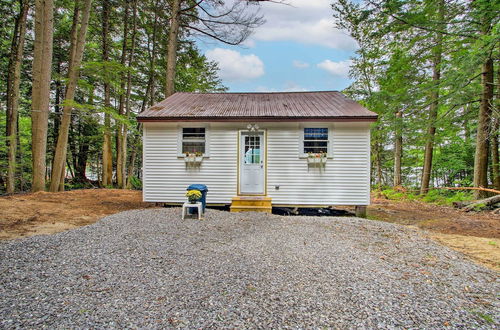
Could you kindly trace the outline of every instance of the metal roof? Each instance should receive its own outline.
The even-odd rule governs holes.
[[[177,93],[139,114],[138,118],[139,122],[156,121],[239,121],[243,120],[296,121],[311,121],[315,120],[338,121],[373,121],[377,120],[377,114],[368,110],[359,104],[337,91],[323,91],[319,92],[292,92],[258,93]]]

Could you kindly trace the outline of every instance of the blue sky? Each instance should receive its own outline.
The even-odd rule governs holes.
[[[199,39],[198,45],[210,60],[214,60],[219,64],[220,74],[224,84],[233,92],[285,91],[341,90],[350,85],[348,74],[350,59],[354,54],[357,45],[345,32],[335,29],[330,5],[333,0],[287,0],[288,5],[265,3],[261,5],[261,11],[267,23],[256,29],[250,38],[241,46],[231,46]]]

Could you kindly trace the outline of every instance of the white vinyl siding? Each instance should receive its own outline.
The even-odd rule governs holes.
[[[370,145],[369,123],[326,123],[328,127],[330,156],[323,168],[308,166],[307,160],[301,157],[303,127],[296,123],[258,123],[260,129],[267,131],[267,195],[272,197],[273,205],[369,205]],[[194,183],[206,184],[209,190],[207,198],[207,203],[222,204],[231,204],[231,198],[237,196],[238,130],[245,130],[249,123],[210,123],[209,128],[210,135],[207,139],[207,143],[210,147],[210,157],[204,159],[198,168],[187,168],[183,158],[177,156],[179,125],[166,123],[144,123],[144,157],[143,170],[144,182],[143,193],[145,201],[177,203],[186,201],[184,194],[187,186]],[[316,123],[320,127],[325,127],[325,123]],[[314,127],[312,122],[308,127]]]
[[[174,124],[145,123],[143,139],[143,197],[146,202],[168,202],[177,203],[186,201],[185,193],[188,185],[197,183],[206,184],[209,190],[210,203],[228,203],[237,193],[236,189],[237,175],[237,161],[235,157],[237,150],[237,132],[219,128],[210,127],[210,132],[207,136],[210,152],[210,158],[204,158],[199,167],[187,167],[182,154],[178,156],[178,137],[179,127]]]
[[[300,136],[300,131],[291,127],[287,129],[280,128],[268,130],[268,194],[272,199],[273,204],[294,205],[369,205],[369,199],[370,137],[368,124],[363,126],[335,123],[329,130],[331,145],[331,156],[323,167],[308,166],[307,159],[299,159],[296,153],[286,151],[291,150],[299,150]],[[280,190],[275,190],[278,185]]]

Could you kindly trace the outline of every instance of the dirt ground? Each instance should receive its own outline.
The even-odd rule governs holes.
[[[0,197],[0,239],[10,239],[35,235],[48,234],[59,232],[93,223],[107,215],[131,209],[153,207],[153,203],[143,203],[140,191],[112,189],[90,189],[88,190],[77,190],[58,193],[49,193],[43,192]],[[418,227],[428,231],[428,235],[442,244],[446,245],[467,255],[476,261],[495,269],[500,270],[500,216],[490,212],[468,213],[449,207],[428,204],[415,201],[397,201],[375,198],[368,208],[368,219],[378,220]]]
[[[500,215],[489,212],[466,212],[452,207],[442,206],[415,201],[396,201],[384,199],[374,198],[368,209],[368,218],[418,227],[427,231],[429,237],[468,256],[475,261],[494,269],[500,272]]]
[[[140,191],[113,189],[90,189],[88,190],[77,190],[55,193],[41,192],[0,197],[0,239],[9,239],[44,234],[50,234],[94,223],[105,216],[126,210],[149,207],[154,205],[142,202],[142,195]]]

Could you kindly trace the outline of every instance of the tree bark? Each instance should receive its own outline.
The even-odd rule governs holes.
[[[134,136],[132,142],[132,149],[129,162],[128,164],[127,177],[127,187],[128,189],[132,188],[131,179],[133,177],[134,173],[137,154],[141,133],[140,135],[141,129],[141,124],[137,124],[137,132]]]
[[[33,166],[32,170],[33,174],[32,187],[33,192],[41,191],[45,190],[46,164],[46,156],[47,136],[50,94],[51,69],[53,48],[53,0],[35,0],[35,34],[33,63],[32,106],[32,160]]]
[[[124,104],[121,108],[122,113],[124,111],[124,119],[128,121],[131,111],[131,88],[132,90],[131,78],[132,74],[131,69],[133,64],[135,51],[137,28],[137,0],[132,2],[133,7],[132,30],[130,48],[128,52],[127,65],[126,88],[126,92],[124,100]],[[128,127],[127,123],[121,122],[119,126],[120,132],[120,148],[118,151],[120,157],[118,157],[117,161],[120,166],[119,174],[120,178],[118,185],[123,189],[127,189],[127,152],[128,142],[127,144]]]
[[[436,46],[433,49],[433,61],[432,59],[433,75],[432,79],[433,87],[431,94],[431,103],[429,108],[428,125],[424,156],[424,161],[421,180],[420,194],[425,194],[428,192],[432,169],[432,164],[434,143],[436,128],[436,123],[438,112],[439,103],[441,70],[443,34],[437,31],[435,39]],[[444,4],[442,0],[438,3],[438,22],[444,22]]]
[[[109,30],[110,26],[109,23],[110,5],[109,0],[103,0],[102,5],[102,59],[105,65],[104,94],[104,105],[105,109],[104,114],[104,134],[102,156],[102,186],[107,186],[112,185],[113,167],[113,156],[111,142],[111,116],[109,112],[111,108],[111,88],[108,79],[109,79],[107,67],[109,59]]]
[[[70,60],[68,75],[68,82],[66,92],[62,117],[58,137],[51,180],[50,191],[55,192],[60,191],[60,184],[64,184],[64,177],[61,179],[65,171],[65,167],[68,141],[69,128],[73,106],[72,104],[76,90],[80,67],[83,56],[87,30],[91,7],[92,0],[85,0],[83,4],[83,8],[81,20],[76,43],[71,43]],[[76,1],[75,6],[80,5]]]
[[[9,194],[14,193],[15,189],[16,157],[17,151],[18,117],[18,113],[20,89],[20,80],[21,68],[26,30],[26,23],[29,6],[28,0],[20,0],[20,11],[16,20],[12,39],[11,50],[9,60],[7,84],[7,112],[6,135],[6,141],[8,153],[8,165],[6,183],[6,192]]]
[[[130,116],[131,110],[131,91],[132,87],[131,78],[132,74],[131,70],[134,60],[136,40],[137,28],[137,1],[133,1],[133,23],[131,39],[131,48],[129,53],[128,64],[127,81],[126,104],[126,108],[125,119],[128,120]],[[123,139],[122,148],[122,163],[123,177],[122,188],[126,190],[128,181],[127,178],[127,157],[128,139],[127,141],[128,133],[128,125],[123,123],[123,130],[122,135]],[[131,160],[135,162],[135,157]],[[133,163],[132,166],[133,169]]]
[[[401,165],[403,149],[402,124],[402,112],[398,110],[395,114],[396,118],[395,138],[394,151],[394,179],[393,186],[399,186],[402,184],[401,169]]]
[[[116,175],[117,185],[122,188],[125,184],[124,179],[125,174],[123,149],[123,145],[125,142],[123,138],[123,123],[121,117],[120,119],[117,124],[116,145],[116,151],[117,155],[116,160]],[[129,17],[129,2],[125,0],[125,5],[123,19],[123,27],[122,50],[121,59],[120,64],[124,67],[126,63],[128,51],[128,41],[129,27],[128,23]],[[119,99],[118,114],[121,116],[125,115],[126,97],[124,91],[126,87],[126,76],[122,74],[120,85],[120,92]]]
[[[151,41],[152,47],[150,59],[149,76],[148,84],[141,112],[145,109],[146,105],[153,106],[155,98],[155,70],[157,47],[157,43],[156,38],[157,40],[158,20],[158,1],[155,1],[154,12],[154,19],[152,35]]]
[[[491,197],[479,200],[476,201],[465,206],[464,210],[467,212],[475,210],[479,211],[487,208],[494,205],[495,204],[500,203],[500,195],[496,195]]]
[[[492,134],[491,141],[492,171],[492,175],[493,185],[495,189],[500,190],[500,160],[499,153],[500,119],[500,65],[498,65],[497,70],[496,103],[495,112],[493,115]]]
[[[167,59],[166,78],[165,93],[165,97],[169,97],[170,95],[174,94],[175,90],[175,81],[176,69],[177,51],[178,39],[180,20],[180,8],[181,0],[172,0],[171,18],[167,49]]]
[[[485,61],[482,67],[482,94],[478,120],[476,140],[476,147],[474,165],[474,179],[473,183],[474,187],[488,187],[488,180],[487,176],[488,172],[489,134],[491,121],[493,94],[493,61],[491,57]],[[482,191],[475,191],[475,198],[478,199],[486,197],[486,193]]]
[[[500,123],[500,118],[494,118],[492,126],[491,149],[491,161],[492,165],[491,167],[492,171],[491,176],[493,181],[493,185],[495,189],[500,190],[500,175],[499,152],[499,140],[498,142],[499,137]]]

